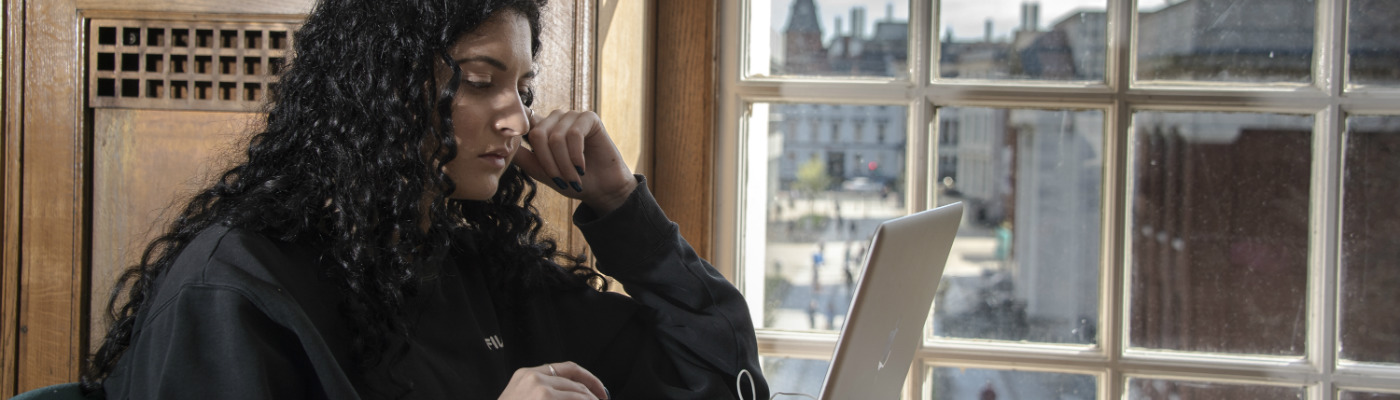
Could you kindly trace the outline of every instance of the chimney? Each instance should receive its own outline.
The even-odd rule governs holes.
[[[988,43],[993,42],[993,21],[989,18],[985,20],[984,35],[984,41]]]
[[[865,36],[865,7],[853,7],[851,10],[850,20],[851,26],[851,37],[860,38]]]
[[[1023,2],[1020,8],[1020,23],[1018,29],[1022,32],[1033,32],[1029,19],[1029,8],[1030,4]]]
[[[1039,3],[1031,2],[1021,4],[1021,22],[1020,31],[1025,32],[1039,32]]]
[[[887,1],[886,12],[886,20],[888,21],[892,21],[894,20],[893,15],[893,4],[888,2]]]

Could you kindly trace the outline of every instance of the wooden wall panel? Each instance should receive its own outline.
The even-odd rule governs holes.
[[[650,81],[653,74],[654,57],[653,40],[655,29],[654,25],[657,2],[652,0],[601,0],[598,11],[598,44],[599,48],[598,97],[598,114],[607,127],[624,160],[634,172],[646,175],[652,180],[653,140],[654,133],[652,121],[653,95]]]
[[[15,368],[17,357],[19,270],[19,235],[20,153],[21,111],[18,106],[22,87],[16,78],[22,76],[23,18],[23,2],[16,0],[4,0],[2,9],[3,13],[0,46],[0,95],[0,136],[3,144],[0,148],[0,166],[4,167],[0,174],[0,195],[3,199],[0,217],[0,398],[8,398],[15,393],[17,374]]]
[[[712,161],[714,157],[716,94],[715,30],[718,4],[713,0],[657,1],[656,46],[656,76],[665,78],[655,79],[654,144],[655,159],[667,161],[655,164],[653,175],[653,189],[657,199],[669,217],[680,225],[682,233],[701,256],[708,259],[712,256],[713,172]],[[732,281],[734,277],[731,268],[722,268],[721,272]]]
[[[170,220],[197,190],[207,186],[240,155],[247,136],[260,120],[260,114],[248,113],[118,109],[98,109],[93,111],[92,238],[90,349],[96,349],[109,323],[106,313],[110,290],[121,272],[138,262],[149,241],[164,231]]]
[[[23,130],[22,200],[20,238],[20,276],[17,387],[24,390],[76,379],[82,344],[84,292],[83,268],[85,253],[82,174],[86,164],[78,103],[80,68],[77,40],[79,23],[72,0],[26,1],[25,16]]]

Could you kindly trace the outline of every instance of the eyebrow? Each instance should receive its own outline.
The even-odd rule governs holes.
[[[478,62],[487,64],[501,71],[509,70],[505,63],[498,59],[488,56],[473,56],[456,60],[455,61],[458,65],[466,63]],[[533,78],[537,75],[537,71],[532,68],[522,76],[522,79],[529,79]]]

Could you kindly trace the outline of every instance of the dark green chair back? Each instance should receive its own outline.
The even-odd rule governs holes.
[[[83,396],[79,383],[64,383],[37,389],[22,393],[10,400],[86,400],[101,399],[100,394],[91,398]]]

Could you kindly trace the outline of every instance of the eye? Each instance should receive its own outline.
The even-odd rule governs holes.
[[[489,88],[493,84],[488,80],[473,79],[469,78],[463,81],[464,84],[474,88],[483,89]]]
[[[463,71],[462,76],[462,85],[469,86],[474,88],[483,89],[491,87],[493,83],[490,75],[486,74],[476,73],[468,71]]]
[[[534,101],[535,94],[534,93],[534,88],[526,86],[519,89],[519,93],[521,101],[525,107],[531,107]]]

